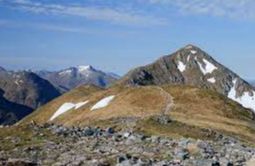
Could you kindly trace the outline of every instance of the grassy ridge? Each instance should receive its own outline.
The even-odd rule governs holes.
[[[168,85],[159,87],[155,86],[137,87],[127,87],[115,86],[105,90],[101,90],[96,88],[86,87],[81,87],[72,91],[42,107],[30,116],[23,120],[22,124],[29,123],[32,119],[38,123],[45,123],[62,104],[66,102],[77,102],[89,100],[89,103],[80,109],[67,112],[59,117],[53,122],[70,126],[75,126],[98,125],[119,127],[120,128],[125,127],[122,121],[114,121],[114,119],[119,119],[128,117],[135,118],[144,123],[138,123],[132,126],[140,127],[145,132],[155,132],[164,131],[163,134],[170,133],[174,135],[195,137],[196,136],[201,138],[204,137],[204,129],[221,132],[224,134],[232,135],[246,141],[255,143],[254,139],[255,133],[255,123],[251,112],[240,105],[213,91],[187,86],[173,86]],[[161,115],[166,105],[164,97],[159,89],[162,89],[173,97],[173,106],[167,114],[174,120],[174,123],[169,126],[160,126],[149,120],[151,116]],[[106,107],[95,111],[91,111],[90,108],[101,99],[110,95],[116,95],[115,99]]]

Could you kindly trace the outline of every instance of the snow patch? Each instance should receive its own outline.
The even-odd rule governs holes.
[[[211,73],[218,68],[210,62],[205,59],[203,59],[204,64],[205,62],[205,66],[204,68],[202,64],[198,62],[200,69],[204,75]]]
[[[196,54],[198,52],[195,50],[191,50],[190,51],[192,54]]]
[[[60,107],[54,114],[50,119],[50,121],[54,120],[55,118],[68,111],[74,108],[75,106],[75,104],[71,103],[65,103],[61,106]]]
[[[116,97],[113,95],[111,96],[109,96],[102,99],[95,104],[91,109],[92,110],[100,109],[105,107],[109,105],[109,103]]]
[[[89,77],[94,71],[93,67],[89,65],[85,66],[78,66],[77,68],[79,73],[84,76]]]
[[[64,114],[64,113],[73,109],[75,109],[75,110],[83,106],[89,102],[90,101],[84,101],[86,102],[81,102],[76,104],[72,103],[65,103],[59,107],[59,108],[53,115],[50,119],[51,122],[53,120],[62,114]]]
[[[88,65],[86,66],[78,66],[79,73],[80,72],[86,71],[92,68],[92,66]]]
[[[185,71],[186,67],[186,66],[183,62],[179,61],[178,64],[178,68],[181,72]]]
[[[216,81],[216,79],[214,77],[212,78],[207,79],[207,81],[211,83],[215,83]]]
[[[81,102],[76,104],[75,107],[75,109],[78,109],[87,104],[89,101],[84,101],[86,102]]]
[[[59,73],[59,75],[62,75],[69,74],[73,71],[69,69],[70,70],[65,70]]]
[[[237,79],[233,80],[233,86],[229,92],[228,94],[228,98],[229,98],[237,102],[243,106],[243,107],[251,109],[255,112],[255,101],[254,94],[255,96],[255,91],[252,91],[252,95],[251,96],[249,92],[244,92],[242,96],[238,97],[237,96],[236,87]]]
[[[188,62],[190,59],[190,55],[188,55],[187,60]]]

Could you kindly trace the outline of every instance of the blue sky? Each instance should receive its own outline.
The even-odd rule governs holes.
[[[217,60],[245,78],[251,79],[255,79],[255,44],[255,0],[149,0],[43,0],[0,0],[0,65],[8,69],[42,69],[55,70],[65,68],[71,66],[90,64],[100,69],[114,72],[121,75],[125,73],[131,68],[149,63],[162,56],[170,53],[190,43],[197,45],[206,51]]]

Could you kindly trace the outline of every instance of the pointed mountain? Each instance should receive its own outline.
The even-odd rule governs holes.
[[[170,55],[164,56],[160,58],[155,62],[151,64],[131,70],[130,72],[121,79],[119,83],[126,85],[132,86],[139,85],[155,85],[174,84],[178,84],[195,86],[200,88],[204,88],[214,90],[221,94],[222,94],[237,102],[243,106],[251,109],[255,112],[255,91],[253,87],[248,83],[233,72],[215,60],[209,55],[198,47],[192,45],[188,45],[185,47],[180,49],[174,53]]]
[[[43,78],[49,81],[59,89],[63,92],[69,91],[70,90],[81,85],[88,85],[90,84],[95,85],[101,87],[107,87],[117,80],[117,76],[115,75],[106,73],[102,71],[98,70],[93,67],[89,65],[87,66],[83,66],[71,67],[60,71],[52,72],[43,71],[35,72]]]

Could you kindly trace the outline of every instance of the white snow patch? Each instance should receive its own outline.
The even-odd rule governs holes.
[[[198,52],[195,50],[191,50],[190,51],[192,54],[196,54]]]
[[[77,68],[79,73],[87,77],[89,77],[94,71],[93,72],[93,67],[89,65],[85,66],[78,66],[78,68]]]
[[[190,55],[188,55],[187,60],[188,62],[190,59]]]
[[[80,72],[86,71],[92,68],[90,65],[86,65],[88,66],[78,66],[79,73]]]
[[[73,71],[71,70],[65,70],[59,73],[59,75],[62,75],[69,74]]]
[[[228,97],[229,98],[237,102],[243,106],[243,107],[251,109],[255,112],[255,101],[254,94],[255,96],[255,91],[252,91],[252,95],[251,96],[249,92],[244,92],[242,96],[238,97],[237,96],[236,87],[237,79],[233,80],[233,86],[229,92]]]
[[[55,118],[68,111],[74,108],[75,106],[75,104],[71,103],[65,103],[61,106],[60,107],[54,114],[50,119],[50,121],[54,120]]]
[[[203,59],[204,64],[205,62],[205,67],[203,67],[201,63],[198,62],[200,68],[203,74],[205,75],[209,73],[212,73],[215,69],[216,71],[217,67],[205,59]]]
[[[62,114],[64,114],[64,113],[73,109],[75,109],[75,110],[83,106],[89,102],[90,101],[84,101],[86,102],[81,102],[76,104],[72,103],[65,103],[59,107],[59,108],[53,115],[50,119],[51,122],[53,120]]]
[[[88,101],[78,103],[75,105],[75,109],[78,109],[87,104],[89,101],[87,100]]]
[[[178,64],[178,68],[181,72],[185,71],[186,67],[186,66],[183,62],[179,61]]]
[[[95,104],[91,109],[92,110],[100,109],[105,107],[109,105],[109,103],[116,97],[113,95],[111,96],[109,96],[102,99]]]
[[[216,79],[214,77],[212,78],[207,79],[207,81],[211,83],[215,83],[216,81]]]

